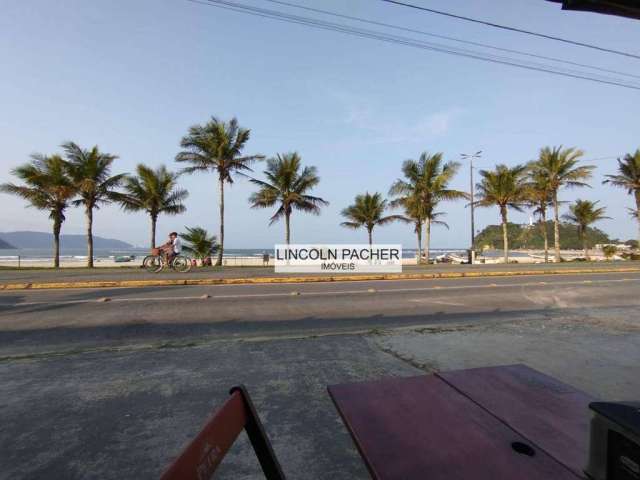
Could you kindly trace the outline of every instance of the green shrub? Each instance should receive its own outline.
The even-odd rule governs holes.
[[[615,246],[611,245],[607,245],[602,248],[604,256],[608,259],[611,259],[617,253],[617,249]]]

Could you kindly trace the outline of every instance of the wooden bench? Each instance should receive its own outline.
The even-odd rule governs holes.
[[[577,479],[584,478],[583,470],[587,462],[590,413],[587,405],[594,399],[572,387],[523,365],[514,365],[447,372],[432,375],[329,386],[328,390],[373,478],[378,479],[454,480],[458,479],[519,480]]]

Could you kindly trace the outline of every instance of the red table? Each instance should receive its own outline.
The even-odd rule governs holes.
[[[583,472],[587,460],[590,416],[588,405],[593,399],[586,394],[524,365],[511,365],[440,373],[417,377],[384,379],[379,381],[345,384],[330,386],[328,390],[373,478],[378,479],[400,479],[453,480],[457,479],[526,480],[572,479],[585,478]]]

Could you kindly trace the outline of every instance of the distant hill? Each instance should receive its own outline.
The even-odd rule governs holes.
[[[0,249],[16,249],[16,247],[2,239],[0,239]]]
[[[542,249],[544,244],[541,226],[537,223],[532,226],[508,223],[509,248],[514,249]],[[489,225],[476,236],[476,246],[479,250],[486,246],[497,249],[503,249],[502,225]],[[560,222],[560,249],[583,249],[576,225]],[[589,245],[612,243],[610,237],[599,229],[588,227],[587,232],[587,240]],[[546,225],[549,244],[549,248],[553,248],[554,241],[553,222],[549,220]]]
[[[16,248],[43,249],[50,248],[53,241],[53,236],[51,233],[26,231],[17,231],[15,232],[0,232],[0,241],[8,242]],[[100,237],[94,235],[94,249],[122,249],[133,248],[130,244],[119,240]],[[63,234],[60,241],[62,248],[82,248],[86,247],[86,235],[71,234],[67,235]]]

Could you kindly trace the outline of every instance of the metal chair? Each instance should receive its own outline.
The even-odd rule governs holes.
[[[284,475],[254,406],[245,387],[241,385],[231,388],[230,397],[214,414],[207,422],[200,432],[189,444],[167,469],[162,475],[161,480],[201,480],[210,479],[216,470],[220,463],[243,429],[247,434],[267,480],[286,480]]]

